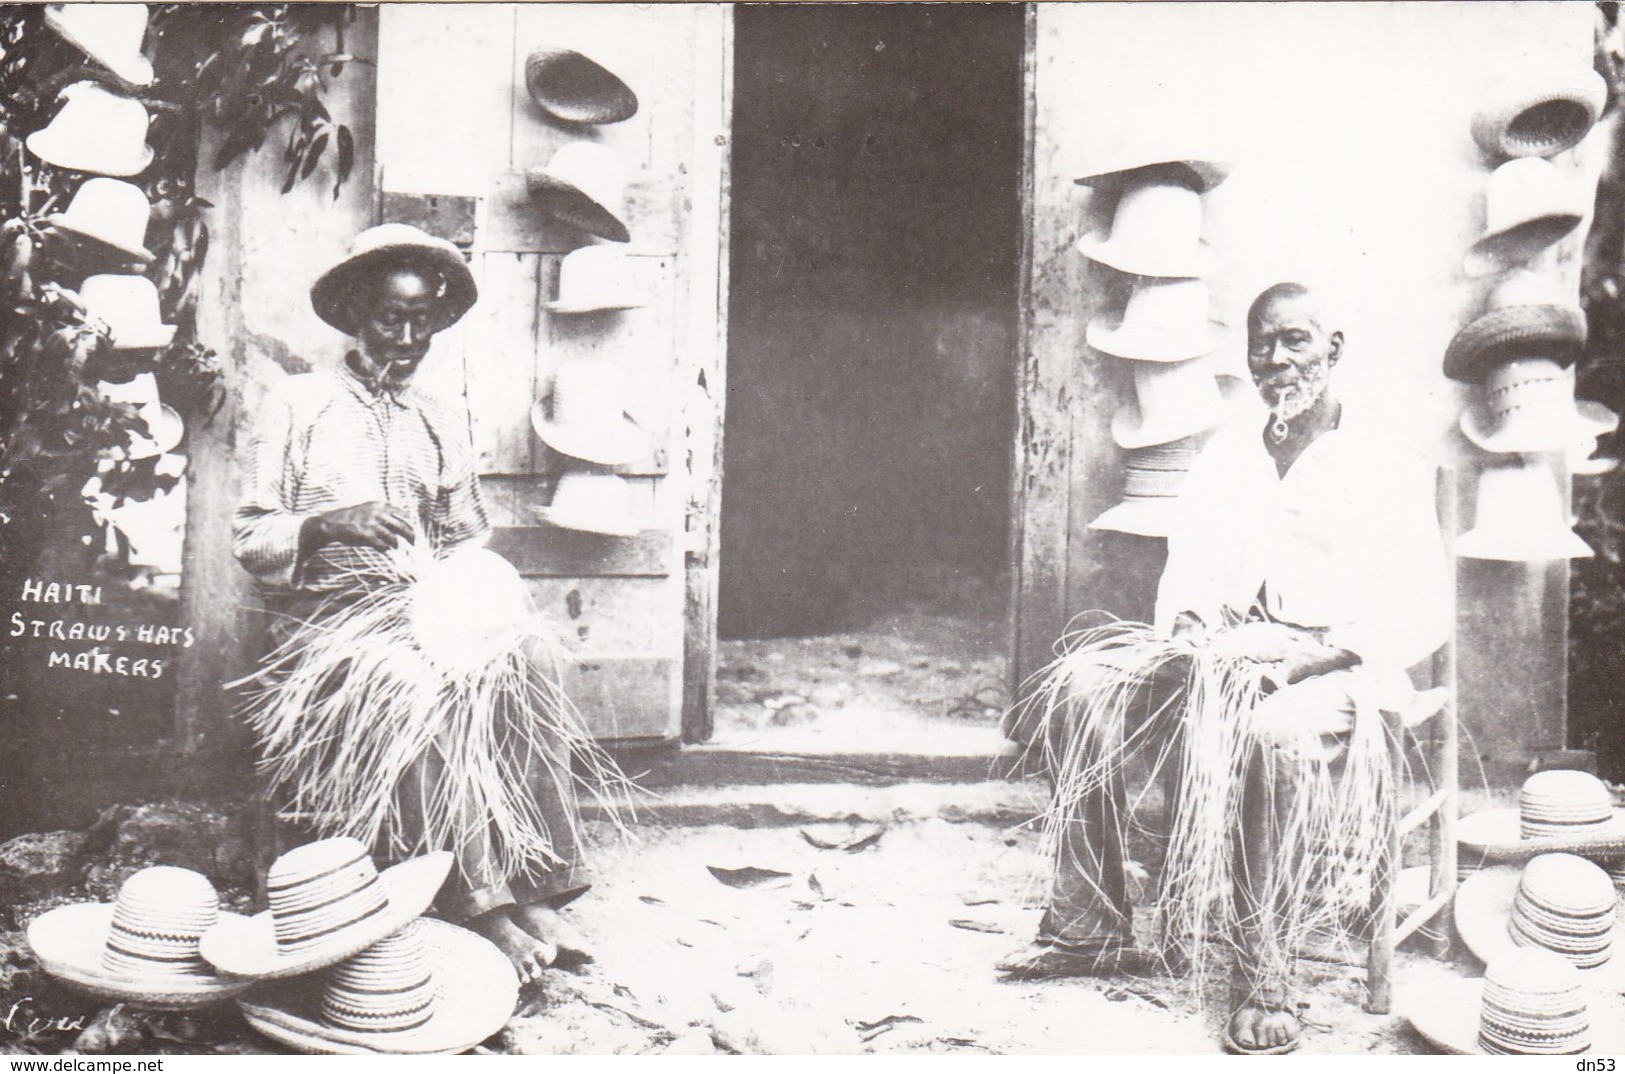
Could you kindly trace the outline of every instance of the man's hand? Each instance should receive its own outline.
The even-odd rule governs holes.
[[[1227,630],[1215,632],[1210,637],[1208,649],[1215,654],[1234,659],[1242,659],[1271,664],[1299,661],[1324,656],[1330,649],[1310,634],[1284,624],[1252,620]]]
[[[379,500],[358,505],[334,509],[311,516],[306,522],[302,537],[307,538],[312,549],[328,543],[338,543],[371,547],[380,550],[387,550],[401,540],[411,541],[414,535],[411,521],[399,510]]]

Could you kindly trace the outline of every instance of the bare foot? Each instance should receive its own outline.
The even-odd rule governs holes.
[[[498,908],[469,921],[468,926],[495,944],[512,963],[522,985],[539,980],[543,969],[551,965],[558,956],[556,945],[521,928],[510,915],[510,908]]]
[[[1296,1043],[1301,1028],[1293,1012],[1283,1009],[1266,1009],[1254,1003],[1245,1003],[1231,1015],[1228,1032],[1231,1041],[1243,1051],[1250,1051],[1280,1048]]]
[[[538,940],[556,948],[559,953],[567,952],[573,955],[575,961],[591,961],[592,957],[587,942],[578,930],[557,911],[543,904],[534,904],[511,909],[511,918],[517,926]]]

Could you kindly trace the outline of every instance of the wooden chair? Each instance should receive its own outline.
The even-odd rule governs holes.
[[[1436,934],[1434,954],[1444,958],[1450,946],[1450,917],[1457,880],[1457,847],[1456,824],[1459,813],[1459,752],[1456,695],[1456,646],[1453,610],[1451,636],[1432,658],[1432,687],[1443,690],[1443,703],[1436,708],[1426,704],[1408,713],[1384,714],[1386,738],[1393,745],[1394,787],[1403,788],[1407,781],[1407,736],[1413,740],[1421,756],[1428,793],[1415,806],[1401,813],[1388,838],[1373,874],[1371,939],[1367,956],[1367,997],[1365,1007],[1370,1013],[1387,1014],[1392,1004],[1392,963],[1397,945],[1432,921]],[[1428,826],[1429,878],[1426,898],[1400,921],[1397,893],[1406,837],[1424,825]],[[1439,468],[1437,492],[1440,526],[1448,542],[1457,531],[1457,486],[1455,469],[1447,465]],[[1454,589],[1455,559],[1450,554],[1448,574]]]

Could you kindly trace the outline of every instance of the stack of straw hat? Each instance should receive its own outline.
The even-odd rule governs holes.
[[[1563,853],[1579,855],[1619,874],[1615,883],[1625,883],[1625,810],[1615,805],[1607,785],[1589,772],[1562,769],[1541,771],[1527,777],[1519,792],[1518,806],[1485,809],[1461,817],[1458,823],[1459,867],[1464,879],[1488,863],[1523,863],[1542,853]]]
[[[1217,377],[1209,357],[1226,342],[1229,327],[1211,314],[1206,278],[1220,266],[1218,256],[1202,238],[1203,195],[1227,176],[1229,165],[1176,151],[1145,150],[1098,166],[1075,181],[1094,190],[1094,203],[1112,205],[1111,225],[1086,234],[1076,245],[1087,258],[1133,278],[1133,288],[1118,318],[1091,321],[1085,337],[1091,348],[1130,363],[1135,397],[1112,418],[1114,441],[1127,452],[1124,499],[1092,522],[1090,527],[1150,536],[1168,536],[1176,502],[1200,438],[1222,420],[1237,398],[1238,379]]]
[[[1605,472],[1617,460],[1594,457],[1598,438],[1615,430],[1617,417],[1599,404],[1575,401],[1573,367],[1586,341],[1586,321],[1575,297],[1554,284],[1543,254],[1572,234],[1588,212],[1593,193],[1564,154],[1580,143],[1595,124],[1605,98],[1604,80],[1588,67],[1524,72],[1491,88],[1472,125],[1472,135],[1494,167],[1485,185],[1485,228],[1463,259],[1467,276],[1490,279],[1481,312],[1461,328],[1446,350],[1444,373],[1475,388],[1476,397],[1458,421],[1463,435],[1486,456],[1479,476],[1477,524],[1458,544],[1458,554],[1471,558],[1540,561],[1590,555],[1590,550],[1571,531],[1558,475]]]
[[[1464,1055],[1566,1055],[1619,1052],[1625,1045],[1625,1009],[1618,996],[1589,987],[1575,967],[1556,954],[1536,948],[1513,948],[1497,953],[1480,979],[1445,978],[1404,997],[1403,1014],[1420,1035],[1444,1053]]]

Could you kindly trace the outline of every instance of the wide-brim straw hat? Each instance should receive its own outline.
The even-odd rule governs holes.
[[[98,82],[85,81],[66,86],[60,95],[66,102],[46,127],[27,136],[25,143],[29,151],[52,166],[101,176],[130,177],[145,171],[154,158],[154,150],[146,141],[150,118],[140,101],[114,93]]]
[[[1554,70],[1525,70],[1492,86],[1472,122],[1473,139],[1491,156],[1507,158],[1534,157],[1548,158],[1578,144],[1595,124],[1605,102],[1607,90],[1603,78],[1591,68],[1577,64]]]
[[[1607,854],[1625,857],[1625,810],[1614,805],[1609,787],[1593,774],[1577,770],[1549,769],[1531,774],[1520,787],[1517,807],[1490,808],[1461,817],[1457,824],[1458,842],[1490,861],[1523,862],[1542,853],[1557,852],[1582,855]],[[1574,830],[1558,836],[1543,834],[1550,829],[1568,827]],[[1526,829],[1537,834],[1525,836]]]
[[[636,114],[639,100],[629,86],[610,70],[578,51],[567,49],[539,48],[529,54],[525,66],[525,82],[531,97],[546,113],[565,122],[600,125],[623,121]]]
[[[45,221],[52,227],[78,241],[106,259],[121,263],[133,261],[145,264],[153,260],[154,254],[143,245],[151,208],[145,195],[137,186],[115,179],[95,176],[80,186],[66,211],[50,214]]]
[[[1463,880],[1456,893],[1454,904],[1454,919],[1457,931],[1468,948],[1481,962],[1489,963],[1498,956],[1527,945],[1520,945],[1512,936],[1510,926],[1522,874],[1520,866],[1496,865],[1479,870]],[[1590,968],[1577,968],[1587,986],[1599,991],[1625,992],[1625,924],[1622,920],[1625,904],[1616,903],[1613,953],[1602,965]]]
[[[431,918],[419,920],[433,974],[434,1002],[430,1019],[424,1026],[405,1032],[364,1032],[336,1026],[322,1017],[320,1010],[321,989],[304,980],[265,984],[237,1001],[246,1021],[257,1031],[275,1042],[308,1054],[454,1054],[464,1052],[500,1031],[512,1016],[518,1000],[519,984],[512,964],[491,942],[472,932]]]
[[[1458,424],[1464,436],[1481,450],[1493,453],[1533,453],[1567,449],[1577,443],[1593,442],[1599,437],[1613,432],[1618,426],[1618,415],[1600,404],[1586,399],[1574,403],[1571,414],[1557,415],[1533,427],[1525,425],[1496,425],[1477,407],[1465,409],[1458,418]]]
[[[405,223],[388,223],[364,230],[353,240],[346,254],[324,272],[311,287],[311,303],[319,318],[347,335],[355,336],[359,327],[353,319],[349,300],[364,277],[372,273],[399,268],[413,268],[438,273],[445,283],[445,291],[438,300],[436,332],[457,322],[479,298],[474,277],[457,246]]]
[[[624,188],[619,162],[612,150],[592,142],[578,141],[559,147],[546,167],[532,168],[526,172],[527,190],[548,214],[584,232],[617,242],[630,242],[630,232],[622,217],[624,210]]]
[[[1563,171],[1544,159],[1533,157],[1508,161],[1493,172],[1485,187],[1486,230],[1465,255],[1462,268],[1471,277],[1489,276],[1528,261],[1569,234],[1577,227],[1589,209],[1593,192],[1573,174]]]
[[[552,375],[546,398],[531,407],[531,424],[538,437],[552,449],[568,457],[605,466],[626,465],[648,455],[652,449],[649,433],[625,411],[622,399],[624,384],[620,371],[609,365],[588,360],[562,362]]]
[[[1560,496],[1551,472],[1542,465],[1520,464],[1487,466],[1480,472],[1474,527],[1457,537],[1454,547],[1458,557],[1513,562],[1537,562],[1592,557],[1594,551],[1571,529],[1564,496]]]
[[[1607,826],[1583,834],[1567,837],[1523,838],[1520,811],[1516,808],[1497,808],[1479,811],[1459,818],[1457,825],[1458,842],[1490,861],[1520,862],[1543,853],[1562,852],[1588,856],[1625,856],[1625,809],[1614,807]]]
[[[1426,989],[1413,987],[1401,992],[1398,1010],[1420,1035],[1443,1053],[1458,1055],[1493,1055],[1479,1045],[1484,978],[1465,979],[1453,976],[1429,977]],[[1625,1050],[1625,997],[1591,990],[1586,995],[1590,1027],[1590,1052],[1594,1054],[1617,1054]]]
[[[550,505],[530,508],[540,521],[556,527],[614,537],[635,537],[643,529],[632,510],[630,488],[625,478],[617,474],[582,471],[566,471],[559,479]]]
[[[1101,189],[1130,182],[1143,177],[1149,169],[1184,169],[1199,192],[1204,193],[1223,182],[1233,169],[1233,162],[1208,158],[1206,151],[1187,147],[1181,148],[1140,146],[1142,147],[1118,151],[1088,164],[1084,173],[1075,178],[1074,183]]]
[[[84,903],[58,907],[34,919],[27,928],[27,940],[43,970],[74,989],[96,997],[155,1009],[178,1010],[207,1005],[239,994],[252,985],[253,981],[208,970],[186,974],[126,974],[109,972],[102,960],[115,910],[114,903]],[[238,915],[220,910],[219,921],[226,922],[244,920]]]
[[[148,7],[144,4],[110,4],[73,3],[47,5],[44,14],[46,24],[71,44],[130,86],[143,87],[150,85],[154,77],[153,65],[141,52],[148,19]]]
[[[278,979],[309,973],[347,959],[420,917],[431,906],[453,863],[452,853],[438,850],[380,871],[377,875],[386,899],[384,910],[333,933],[323,942],[295,951],[284,951],[278,946],[272,912],[268,911],[223,922],[203,935],[201,946],[203,957],[223,972],[253,979]]]
[[[1459,381],[1474,382],[1481,380],[1486,369],[1492,365],[1512,358],[1540,356],[1568,365],[1577,359],[1588,335],[1585,314],[1576,304],[1527,304],[1491,309],[1463,327],[1450,342],[1445,355],[1443,370],[1446,376]]]

